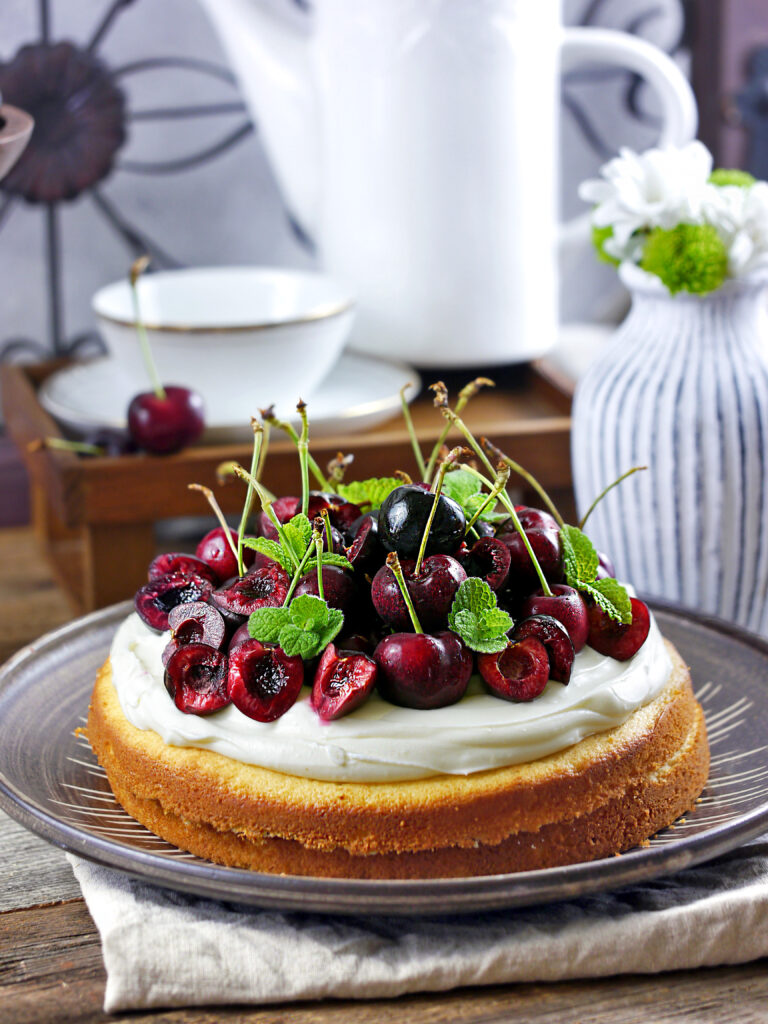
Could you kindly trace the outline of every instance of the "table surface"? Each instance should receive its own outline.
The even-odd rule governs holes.
[[[165,1011],[109,1016],[101,1011],[105,976],[97,933],[63,853],[27,832],[0,812],[0,1004],[2,1021],[64,1024],[122,1019],[133,1022],[212,1024],[218,1022],[316,1024],[406,1024],[410,1022],[472,1024],[525,1021],[529,1024],[628,1024],[632,1022],[755,1022],[768,1020],[768,961],[651,976],[628,976],[591,981],[496,986],[364,1002],[347,1001],[282,1005],[257,1010],[242,1007]],[[36,636],[69,620],[73,615],[63,593],[56,587],[36,548],[30,529],[0,530],[0,663]]]

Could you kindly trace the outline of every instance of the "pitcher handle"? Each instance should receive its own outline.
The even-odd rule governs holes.
[[[620,31],[587,27],[568,27],[563,30],[561,53],[561,71],[568,71],[578,64],[589,62],[617,65],[635,72],[645,78],[658,94],[662,102],[662,127],[658,145],[683,145],[695,137],[698,124],[697,106],[690,84],[675,63],[658,47],[640,38]],[[589,231],[589,214],[584,214],[560,226],[560,245],[583,240]]]

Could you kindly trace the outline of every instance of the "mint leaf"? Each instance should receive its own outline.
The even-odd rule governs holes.
[[[262,537],[255,538],[244,538],[244,546],[256,551],[278,562],[285,571],[291,576],[295,570],[295,566],[291,560],[286,555],[278,542]]]
[[[470,498],[480,493],[482,487],[481,483],[474,475],[463,469],[457,469],[447,473],[443,482],[442,492],[464,507]]]
[[[632,623],[632,614],[630,598],[625,588],[616,580],[612,578],[606,578],[595,581],[587,586],[582,586],[583,592],[589,595],[598,607],[612,619],[626,625]]]
[[[252,613],[248,622],[248,630],[251,637],[263,643],[276,643],[282,629],[290,620],[289,608],[259,608]]]
[[[476,577],[469,577],[460,586],[455,596],[448,619],[450,628],[457,633],[470,649],[484,653],[491,653],[503,650],[507,645],[507,631],[513,626],[513,621],[507,613],[497,607],[496,595],[485,581]]]
[[[324,627],[319,630],[319,645],[315,653],[319,653],[335,638],[342,628],[344,621],[344,615],[339,609],[329,608],[327,621]]]
[[[487,494],[483,493],[472,494],[463,505],[463,509],[467,520],[471,519],[487,499]],[[496,511],[496,502],[490,502],[479,515],[479,520],[491,523],[497,523],[503,521],[508,518],[508,513]]]
[[[569,586],[580,589],[587,584],[592,584],[595,580],[599,562],[597,553],[592,543],[586,535],[576,527],[565,524],[560,531],[560,536],[563,553],[563,558],[566,581]]]
[[[329,610],[327,603],[317,595],[305,594],[294,598],[289,607],[290,621],[299,628],[309,630],[321,627],[326,623]]]
[[[289,547],[289,554],[294,558],[296,566],[300,563],[305,554],[312,535],[312,527],[307,515],[299,513],[288,522],[283,525],[284,546]]]
[[[283,651],[290,657],[298,655],[305,659],[312,658],[319,650],[319,635],[312,630],[306,631],[295,625],[289,623],[282,628],[280,632],[278,642]]]
[[[325,552],[322,555],[322,565],[327,565],[334,566],[349,570],[353,570],[354,568],[351,562],[344,556],[335,553]]]
[[[373,509],[378,509],[388,495],[397,487],[402,485],[402,481],[394,477],[382,477],[380,478],[372,478],[362,481],[354,481],[347,483],[340,483],[337,489],[340,496],[362,507],[368,506]]]

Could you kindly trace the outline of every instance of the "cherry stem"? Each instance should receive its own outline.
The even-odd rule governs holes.
[[[343,452],[337,452],[336,456],[327,465],[328,478],[337,490],[338,485],[343,481],[347,468],[351,465],[354,460],[354,455],[350,454],[345,455]]]
[[[583,530],[586,523],[589,517],[601,500],[614,488],[630,476],[637,472],[646,470],[648,466],[635,466],[628,470],[605,488],[594,500],[581,520],[578,526],[579,530]]]
[[[129,277],[136,330],[139,340],[145,365],[152,387],[157,398],[164,401],[167,397],[166,392],[160,380],[149,342],[145,326],[141,316],[137,285],[138,279],[150,263],[150,258],[147,254],[136,259],[131,267]]]
[[[424,632],[417,615],[410,595],[407,588],[398,556],[396,552],[391,552],[387,555],[386,564],[393,573],[397,582],[411,619],[412,624],[416,633],[422,633]]]
[[[232,538],[231,530],[211,489],[203,485],[195,483],[190,483],[187,488],[202,493],[208,502],[221,526],[225,537],[233,553],[236,560],[239,564],[238,546],[234,542]]]
[[[283,607],[287,607],[290,601],[296,587],[305,569],[313,550],[313,546],[311,542],[307,547],[305,552],[302,558],[296,567],[290,584],[283,603]]]
[[[29,442],[26,447],[29,453],[46,449],[98,456],[104,455],[106,451],[103,447],[85,442],[72,440],[50,436]]]
[[[486,438],[481,437],[480,442],[484,450],[503,463],[520,476],[536,491],[551,513],[561,528],[565,525],[564,521],[556,506],[542,485],[522,466],[503,452]]]
[[[313,530],[313,538],[316,558],[317,570],[317,579],[318,595],[321,600],[324,600],[322,569],[322,560],[323,546],[322,537],[319,530]]]
[[[292,424],[286,421],[279,420],[275,415],[272,407],[258,410],[265,422],[285,432],[297,448],[299,444],[299,436]],[[316,461],[310,453],[308,453],[308,466],[319,485],[321,490],[334,492],[336,489],[331,482],[325,477]]]
[[[537,559],[527,536],[519,520],[514,505],[504,491],[499,493],[498,497],[511,519],[516,530],[520,536],[533,565],[535,571],[539,579],[543,593],[547,596],[552,596],[552,591]],[[484,483],[489,489],[493,489],[493,483],[472,467],[464,465],[462,468],[474,475]]]
[[[465,533],[472,529],[484,510],[490,505],[495,504],[497,498],[500,493],[506,490],[510,474],[510,469],[506,464],[502,464],[499,468],[491,490],[484,501],[478,508],[468,523]]]
[[[238,561],[238,575],[243,576],[245,572],[243,557],[243,540],[247,521],[250,515],[255,491],[249,480],[242,513],[238,529],[237,557]],[[252,417],[250,421],[254,436],[253,441],[253,448],[251,464],[251,474],[255,479],[258,474],[258,469],[263,441],[264,429],[260,422]]]
[[[413,387],[413,382],[408,382],[401,388],[399,392],[403,415],[407,430],[409,435],[414,456],[418,471],[422,480],[426,481],[426,469],[423,457],[416,434],[408,402],[405,397],[405,393],[409,388]]]
[[[495,387],[495,382],[486,377],[477,377],[462,388],[459,393],[456,406],[456,412],[460,413],[471,399],[484,387]],[[430,482],[440,450],[445,441],[450,430],[451,423],[446,423],[430,455],[426,470],[425,481]],[[436,386],[431,384],[430,388],[435,394],[435,403],[439,408],[447,399],[447,390],[442,382],[437,382]]]
[[[296,408],[301,418],[302,428],[298,444],[298,450],[300,465],[302,493],[301,510],[302,514],[307,515],[309,499],[308,443],[309,437],[308,418],[306,410],[306,405],[301,399]]]
[[[328,552],[333,552],[333,541],[329,513],[327,507],[320,510],[320,516],[323,522],[325,531]]]
[[[424,529],[414,571],[414,578],[419,576],[425,554],[429,536],[436,512],[446,474],[449,469],[463,453],[463,448],[457,447],[452,450],[440,465],[434,487],[434,498]]]
[[[231,467],[232,471],[241,479],[251,484],[259,497],[262,509],[274,525],[279,537],[282,549],[293,564],[298,565],[297,561],[286,538],[284,530],[272,506],[273,501],[269,493],[253,475],[244,469],[241,465],[234,463]]]
[[[261,481],[263,476],[270,439],[271,428],[269,423],[262,423],[262,440],[258,465],[257,470],[254,474],[257,480]]]

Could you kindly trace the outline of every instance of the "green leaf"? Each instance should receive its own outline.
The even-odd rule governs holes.
[[[330,608],[324,600],[314,595],[301,595],[294,599],[288,608],[274,609],[261,609],[253,613],[249,622],[249,631],[254,635],[252,624],[256,616],[262,616],[264,612],[278,612],[262,625],[259,617],[255,627],[265,634],[269,633],[269,637],[260,635],[256,637],[264,642],[277,642],[289,657],[299,655],[305,659],[313,658],[326,647],[342,628],[345,617],[340,610]]]
[[[595,581],[587,586],[582,586],[583,592],[589,595],[600,608],[612,619],[626,625],[632,623],[632,614],[630,597],[625,588],[616,580],[612,578],[606,578]]]
[[[291,576],[295,570],[295,566],[287,556],[278,542],[262,537],[256,538],[244,538],[244,546],[256,551],[278,562],[285,571]]]
[[[311,630],[303,630],[299,627],[289,623],[281,629],[278,640],[279,645],[288,657],[300,656],[304,659],[313,658],[320,648],[318,634]]]
[[[595,579],[599,562],[597,553],[592,543],[586,535],[575,526],[565,525],[560,529],[560,536],[563,552],[564,569],[568,585],[580,590],[583,585],[593,583]]]
[[[487,493],[482,494],[478,493],[470,496],[464,504],[463,509],[467,520],[470,520],[487,499]],[[488,504],[479,516],[479,520],[491,523],[495,523],[500,522],[508,518],[508,513],[496,511],[496,501]]]
[[[342,628],[344,621],[344,615],[339,609],[329,608],[328,613],[327,623],[319,632],[319,645],[315,653],[319,653],[335,638]]]
[[[484,653],[502,651],[507,644],[506,632],[513,626],[513,621],[507,613],[497,607],[496,595],[485,581],[476,577],[469,577],[460,586],[455,596],[448,619],[450,628],[457,633],[470,649]]]
[[[344,556],[335,553],[325,552],[322,555],[322,565],[327,565],[339,567],[343,569],[352,570],[354,569],[352,563]]]
[[[317,595],[303,594],[293,599],[288,609],[291,623],[302,629],[309,630],[320,628],[327,622],[329,609],[327,603]]]
[[[263,643],[273,643],[278,642],[278,638],[282,629],[290,620],[289,608],[259,608],[252,613],[248,622],[248,630],[251,637]]]
[[[380,478],[370,478],[363,481],[352,481],[348,483],[340,483],[337,488],[340,496],[362,507],[368,506],[373,509],[378,509],[388,495],[397,487],[402,485],[402,481],[395,477],[382,477]]]
[[[312,526],[307,516],[302,513],[298,513],[288,522],[283,525],[283,534],[291,556],[294,558],[296,566],[300,563],[305,554],[312,535]]]
[[[471,497],[480,494],[482,484],[474,475],[463,469],[457,469],[446,474],[443,483],[442,492],[457,502],[464,508]]]

